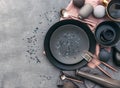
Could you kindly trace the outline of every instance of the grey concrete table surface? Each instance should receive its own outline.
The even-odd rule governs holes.
[[[59,75],[59,70],[52,65],[51,64],[43,54],[43,43],[45,35],[51,25],[52,26],[55,22],[59,21],[59,10],[64,7],[66,7],[70,0],[0,0],[0,88],[57,88],[56,85],[57,80]]]
[[[52,26],[55,22],[59,21],[59,10],[64,7],[68,4],[69,0],[0,0],[0,88],[56,88],[56,80],[58,79],[59,71],[54,67],[53,67],[42,53],[43,49],[43,43],[44,37],[50,26]]]

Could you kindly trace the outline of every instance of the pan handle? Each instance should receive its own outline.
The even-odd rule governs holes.
[[[76,72],[76,76],[77,74],[79,76],[87,79],[99,84],[105,87],[106,88],[120,88],[120,81],[118,80],[113,79],[109,78],[96,75],[92,75],[88,73],[80,71],[77,70]]]

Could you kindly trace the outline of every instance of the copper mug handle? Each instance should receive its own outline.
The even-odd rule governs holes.
[[[102,4],[106,6],[107,7],[109,3],[110,0],[101,0]]]

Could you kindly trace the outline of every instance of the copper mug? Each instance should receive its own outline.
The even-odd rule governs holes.
[[[102,4],[106,7],[106,11],[107,15],[111,20],[115,21],[120,22],[120,1],[118,0],[110,0],[112,1],[108,0],[102,0]]]

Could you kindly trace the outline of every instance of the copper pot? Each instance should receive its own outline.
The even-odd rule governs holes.
[[[106,7],[106,11],[107,15],[111,20],[115,21],[120,22],[120,1],[118,0],[110,0],[112,1],[106,0],[102,0],[102,4]]]

